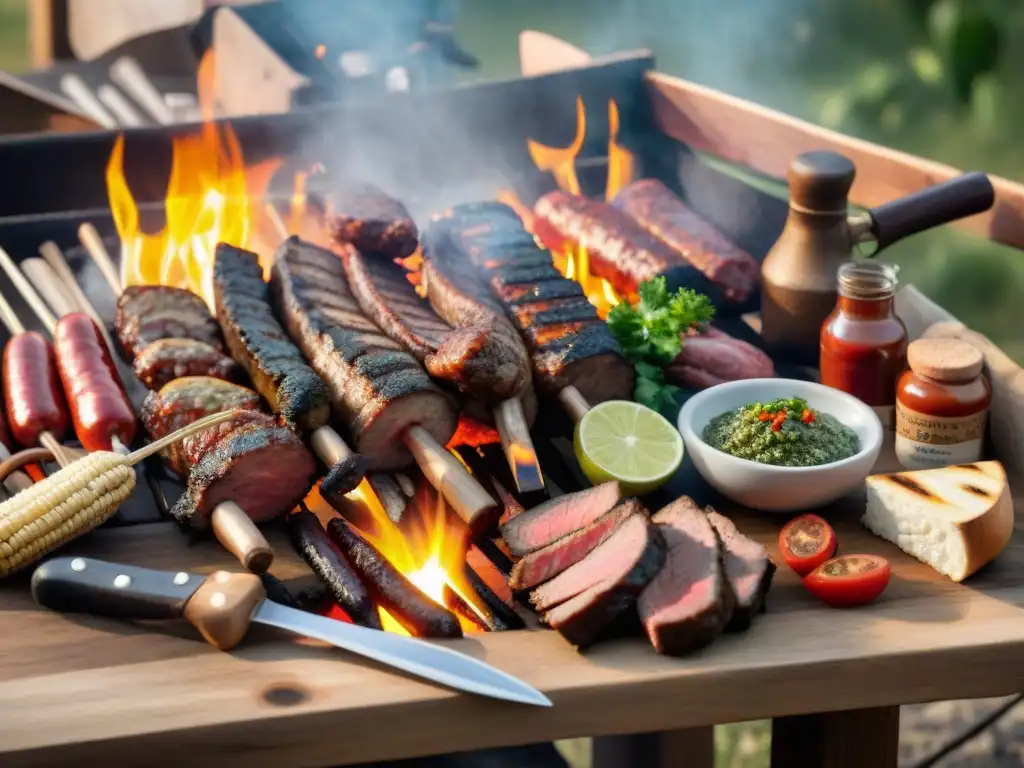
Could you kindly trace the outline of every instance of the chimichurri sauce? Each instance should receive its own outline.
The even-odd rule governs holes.
[[[710,421],[703,433],[704,441],[719,450],[737,457],[772,465],[794,467],[823,465],[851,457],[860,451],[859,440],[855,432],[841,423],[831,415],[810,409],[804,400],[797,398],[785,398],[765,403],[755,403],[721,414]]]

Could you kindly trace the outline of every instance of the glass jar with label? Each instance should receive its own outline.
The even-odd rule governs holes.
[[[835,308],[820,329],[820,371],[822,384],[847,392],[873,408],[887,429],[893,429],[897,379],[906,367],[907,334],[904,324],[894,312],[893,303],[897,285],[897,266],[871,261],[841,264],[838,271],[838,300]]]
[[[907,355],[910,368],[900,377],[897,390],[895,450],[899,461],[907,470],[925,469],[981,461],[987,415],[991,400],[991,389],[983,371],[984,361],[982,353],[970,343],[958,339],[924,338],[910,344]]]

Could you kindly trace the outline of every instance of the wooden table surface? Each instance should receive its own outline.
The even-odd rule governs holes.
[[[859,527],[860,501],[850,499],[826,514],[838,528],[841,551],[883,554],[893,562],[893,582],[876,605],[856,610],[833,610],[815,601],[787,568],[779,568],[767,611],[746,634],[723,637],[703,652],[684,659],[660,658],[643,638],[606,642],[581,656],[551,630],[481,634],[451,644],[531,683],[551,697],[554,709],[525,707],[459,694],[376,667],[342,652],[257,629],[238,651],[225,655],[201,643],[186,625],[135,625],[89,617],[62,616],[35,608],[23,577],[0,585],[0,762],[3,766],[64,764],[92,759],[119,764],[262,765],[337,765],[573,737],[663,731],[751,719],[883,707],[910,702],[1003,695],[1024,689],[1024,536],[1019,532],[999,561],[964,585],[954,584]],[[203,572],[233,564],[215,544],[191,544],[171,523],[97,531],[64,551],[157,568]],[[774,547],[781,518],[724,509],[747,533]],[[274,572],[283,579],[307,578],[309,572],[281,539]]]

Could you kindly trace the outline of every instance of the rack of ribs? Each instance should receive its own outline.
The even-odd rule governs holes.
[[[471,529],[477,530],[491,523],[498,504],[444,447],[457,428],[457,412],[452,398],[432,382],[415,357],[363,315],[350,289],[341,261],[336,254],[292,237],[285,241],[275,256],[270,283],[274,307],[287,332],[328,387],[330,403],[336,422],[344,426],[357,449],[366,457],[371,470],[395,470],[416,461],[430,482],[437,488]],[[231,259],[243,260],[237,249],[230,250]],[[230,252],[218,252],[218,267]],[[254,256],[250,258],[251,269],[258,269]]]
[[[422,276],[432,303],[421,298],[407,278],[408,271],[390,259],[365,255],[351,244],[339,242],[333,247],[341,258],[351,290],[362,311],[391,338],[401,344],[422,363],[433,378],[450,383],[467,397],[464,410],[479,421],[496,423],[510,468],[521,493],[544,489],[542,474],[529,431],[538,407],[533,389],[529,355],[518,333],[484,286],[472,275],[450,275],[424,267]]]
[[[367,470],[364,457],[355,453],[329,423],[330,413],[328,386],[307,363],[273,313],[268,287],[255,254],[220,242],[216,248],[213,280],[217,319],[224,336],[229,353],[248,373],[255,388],[269,404],[271,409],[286,425],[309,434],[310,444],[316,454],[330,469],[319,488],[328,497],[352,491],[362,480]]]
[[[524,339],[532,357],[534,381],[542,392],[555,396],[572,386],[591,405],[614,399],[631,399],[635,374],[610,331],[584,295],[581,285],[562,276],[555,267],[550,252],[539,247],[514,211],[504,204],[487,202],[459,205],[434,219],[424,236],[425,271],[455,276],[471,269],[490,289]],[[431,280],[427,278],[428,296]]]

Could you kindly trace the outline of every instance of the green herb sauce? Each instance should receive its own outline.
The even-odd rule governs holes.
[[[754,403],[719,415],[712,419],[703,431],[703,439],[710,445],[733,456],[772,465],[795,467],[823,465],[848,458],[859,452],[860,446],[856,433],[829,414],[809,409],[806,402],[798,398],[785,398],[765,403]]]

